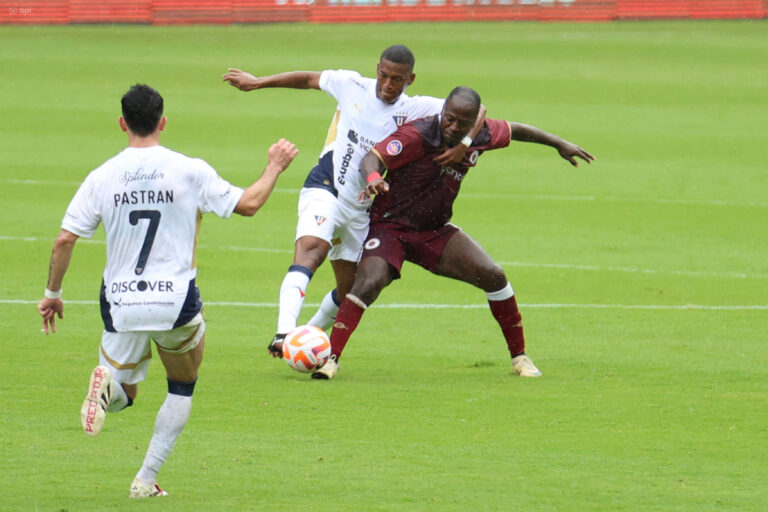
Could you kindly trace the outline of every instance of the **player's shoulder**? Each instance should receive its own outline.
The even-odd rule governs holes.
[[[412,121],[408,123],[412,128],[418,130],[419,132],[426,133],[440,131],[440,114],[434,114],[432,115],[426,116]]]
[[[370,78],[363,77],[359,72],[351,70],[339,69],[335,70],[326,70],[321,73],[320,80],[320,87],[327,87],[331,84],[334,84],[338,86],[357,88],[364,90],[368,88],[374,80]]]
[[[414,134],[418,133],[418,136],[424,146],[436,147],[440,145],[441,139],[440,116],[437,114],[432,115],[417,119],[404,125],[402,129],[407,130]]]
[[[409,96],[402,94],[399,103],[401,109],[409,113],[409,117],[412,119],[437,114],[441,112],[444,104],[444,99],[434,98],[436,97],[418,95],[414,96]]]
[[[404,93],[400,96],[406,101],[413,103],[422,104],[438,105],[442,106],[446,100],[443,99],[425,95],[418,95],[410,96]]]
[[[207,161],[200,157],[192,156],[161,146],[158,149],[159,154],[170,164],[174,167],[180,167],[186,170],[195,171],[204,171],[213,170],[212,166]]]

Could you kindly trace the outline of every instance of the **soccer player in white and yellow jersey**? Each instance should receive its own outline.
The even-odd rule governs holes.
[[[406,46],[396,45],[384,50],[377,65],[375,79],[363,77],[355,71],[329,70],[320,72],[294,71],[260,78],[232,67],[222,79],[243,91],[270,88],[319,89],[332,96],[338,104],[319,162],[310,172],[300,193],[294,259],[281,285],[276,335],[267,348],[276,357],[281,357],[280,347],[286,334],[295,328],[309,282],[316,270],[328,255],[334,270],[337,287],[326,295],[318,312],[308,323],[327,329],[332,323],[341,302],[351,287],[369,225],[368,212],[370,201],[360,203],[356,196],[366,186],[358,170],[361,159],[377,143],[408,121],[440,113],[444,100],[426,96],[409,96],[403,92],[416,79],[413,70],[416,59]],[[460,162],[467,148],[467,144],[460,144],[436,157],[444,164]]]
[[[211,212],[226,219],[233,213],[251,216],[266,202],[278,178],[297,154],[295,146],[283,138],[269,149],[267,165],[260,178],[245,190],[227,182],[205,161],[180,154],[160,145],[160,135],[168,121],[163,115],[163,99],[157,91],[145,85],[135,85],[123,97],[120,127],[128,135],[129,147],[90,173],[81,185],[67,209],[52,253],[45,296],[38,306],[45,333],[55,332],[55,317],[63,318],[62,283],[78,237],[91,238],[100,223],[105,228],[107,257],[102,281],[100,301],[104,329],[99,354],[100,364],[92,372],[87,394],[81,409],[82,426],[88,435],[95,436],[102,430],[107,412],[117,412],[131,405],[137,394],[137,385],[146,377],[153,340],[167,373],[168,395],[157,415],[154,432],[142,466],[131,485],[130,496],[136,498],[165,495],[156,482],[156,476],[189,418],[192,396],[203,355],[205,328],[196,277],[195,252],[202,214]]]

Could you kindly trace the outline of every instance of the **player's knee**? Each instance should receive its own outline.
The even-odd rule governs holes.
[[[197,378],[189,382],[183,382],[175,380],[168,378],[168,393],[182,396],[186,396],[191,397],[193,394]]]
[[[352,288],[351,293],[363,300],[368,306],[377,298],[379,294],[391,281],[386,275],[372,275],[360,275],[356,278],[354,286]]]
[[[479,274],[478,286],[487,292],[492,292],[500,290],[507,285],[508,280],[501,266],[492,261],[488,266],[483,269]]]
[[[300,248],[298,246],[295,254],[293,264],[303,266],[308,268],[313,272],[322,264],[326,257],[328,251],[326,247],[316,246],[307,246]]]

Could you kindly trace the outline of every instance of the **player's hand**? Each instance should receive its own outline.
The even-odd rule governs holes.
[[[43,330],[46,335],[50,332],[54,333],[56,332],[55,325],[55,318],[58,314],[59,319],[63,319],[63,301],[60,299],[52,299],[44,298],[37,306],[38,311],[42,318]]]
[[[279,169],[279,172],[284,171],[290,164],[297,155],[299,151],[293,143],[285,139],[280,139],[279,141],[272,145],[268,151],[268,161]]]
[[[462,161],[468,149],[464,144],[460,143],[451,148],[447,148],[440,154],[433,158],[433,162],[440,166],[444,166],[452,164],[457,164]]]
[[[589,164],[595,159],[590,153],[576,145],[567,141],[565,141],[558,149],[561,157],[569,161],[574,167],[578,167],[578,162],[574,157],[578,157],[585,161]]]
[[[359,202],[364,203],[369,199],[373,199],[376,195],[381,193],[385,193],[389,191],[389,185],[383,178],[379,178],[370,182],[363,191],[359,193],[357,198]]]
[[[248,91],[260,88],[259,80],[251,74],[236,68],[228,68],[228,73],[222,75],[222,81],[227,83],[243,91]]]

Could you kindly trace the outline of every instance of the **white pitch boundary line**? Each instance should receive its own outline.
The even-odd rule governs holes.
[[[685,311],[696,310],[719,311],[748,311],[755,310],[759,311],[768,310],[768,305],[701,305],[697,304],[675,305],[663,305],[643,304],[639,305],[625,304],[600,304],[534,303],[532,304],[520,304],[521,308],[542,309],[611,309],[634,310],[681,310]],[[488,309],[487,304],[422,304],[394,303],[392,304],[376,304],[372,308],[391,309]],[[256,302],[206,301],[204,306],[225,307],[272,308],[278,308],[278,303]],[[37,304],[40,300],[6,299],[0,299],[0,304],[19,305],[26,305]],[[99,301],[67,300],[66,304],[89,305],[98,305]],[[320,303],[304,303],[308,307],[319,307]]]
[[[663,270],[612,266],[604,267],[588,265],[545,263],[537,263],[506,261],[498,261],[501,266],[536,268],[545,268],[592,271],[596,272],[607,271],[656,275],[672,275],[698,277],[732,278],[741,279],[768,279],[768,274],[750,274],[739,272],[711,272],[680,270]],[[281,254],[292,254],[294,249],[280,249],[234,246],[209,246],[201,244],[198,249],[223,249],[232,251],[276,253]],[[39,237],[22,237],[0,236],[0,241],[49,242],[54,239]],[[106,244],[103,240],[80,239],[83,243]]]
[[[742,202],[711,199],[676,199],[654,198],[633,198],[610,196],[601,197],[587,195],[583,196],[567,195],[532,194],[504,194],[464,192],[460,196],[471,198],[489,199],[540,200],[590,202],[623,202],[680,205],[725,206],[748,207],[768,207],[768,202],[760,202],[752,201]],[[24,179],[2,179],[0,183],[28,185],[79,186],[82,182],[70,181],[38,180]],[[299,189],[275,188],[273,192],[282,193],[298,194]]]

